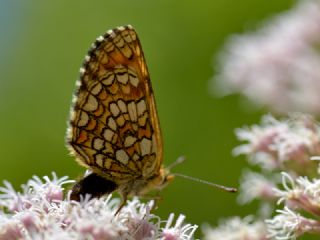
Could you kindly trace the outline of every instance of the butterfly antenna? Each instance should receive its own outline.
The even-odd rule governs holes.
[[[184,162],[186,158],[184,157],[186,156],[181,156],[177,158],[177,160],[172,163],[165,168],[170,171],[171,169],[180,164]]]
[[[228,187],[221,185],[217,184],[204,180],[188,176],[183,174],[177,173],[173,173],[174,176],[182,177],[183,178],[194,181],[208,185],[213,187],[216,188],[224,190],[228,192],[237,192],[237,190],[236,188]]]
[[[208,181],[196,178],[186,175],[178,173],[172,173],[172,175],[187,179],[193,181],[208,185],[215,188],[221,189],[228,192],[237,192],[237,190],[236,188],[228,187],[210,182]],[[182,163],[186,160],[185,156],[181,156],[177,158],[177,160],[172,163],[168,166],[165,168],[169,171],[176,166]]]

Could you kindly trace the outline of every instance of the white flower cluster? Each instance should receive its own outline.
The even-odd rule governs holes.
[[[238,92],[248,97],[253,103],[266,106],[272,111],[283,113],[290,111],[297,111],[320,114],[320,96],[319,92],[320,86],[320,53],[319,49],[320,39],[320,2],[317,0],[300,0],[294,8],[276,17],[269,21],[260,29],[253,33],[233,36],[228,42],[225,49],[222,53],[219,60],[218,74],[212,78],[210,82],[212,89],[216,94],[217,84],[219,93],[223,92],[228,93]]]
[[[246,154],[251,163],[259,165],[263,169],[271,171],[280,170],[285,170],[289,168],[300,175],[316,174],[316,162],[310,161],[310,157],[317,155],[320,155],[320,128],[318,124],[311,116],[299,114],[296,113],[291,115],[289,119],[283,120],[277,120],[270,115],[264,116],[260,125],[255,125],[236,130],[236,134],[239,140],[248,142],[234,149],[234,155]]]
[[[254,200],[259,200],[260,208],[256,215],[255,220],[244,218],[234,218],[214,229],[207,229],[205,233],[207,240],[216,239],[258,240],[273,239],[279,239],[284,240],[295,239],[306,234],[312,234],[320,236],[320,139],[320,126],[313,116],[295,113],[290,115],[288,119],[278,120],[270,115],[263,117],[261,124],[235,130],[239,140],[245,142],[232,152],[236,155],[244,154],[247,158],[250,165],[254,165],[255,172],[245,170],[241,181],[240,192],[238,200],[240,204],[246,204]],[[320,116],[320,0],[298,0],[296,5],[286,12],[280,14],[267,22],[258,30],[252,33],[234,36],[227,44],[219,59],[218,74],[211,79],[212,90],[216,90],[218,85],[219,93],[239,93],[246,96],[253,103],[266,107],[273,112],[288,115],[288,112],[302,112]]]
[[[314,177],[318,175],[318,161],[309,160],[314,156],[320,155],[320,127],[316,121],[310,116],[296,113],[291,115],[289,119],[282,120],[278,120],[270,115],[263,116],[261,125],[256,125],[236,130],[236,134],[239,140],[248,142],[234,149],[234,155],[245,154],[250,164],[257,165],[261,168],[261,173],[248,171],[244,171],[240,188],[239,203],[245,204],[255,199],[263,200],[270,203],[275,203],[279,197],[274,190],[281,182],[280,172],[287,171],[294,179],[298,176],[305,176]]]
[[[149,213],[153,206],[153,200],[146,204],[142,203],[136,198],[127,202],[127,205],[115,216],[120,200],[111,197],[89,200],[86,198],[79,202],[70,201],[69,197],[64,198],[63,189],[62,185],[74,182],[65,177],[59,178],[53,173],[53,180],[46,176],[42,180],[38,177],[34,176],[27,184],[22,186],[22,192],[16,192],[9,182],[4,182],[5,187],[0,187],[0,239],[7,240],[21,239],[22,240],[31,240],[44,239],[48,240],[75,239],[110,240],[114,239],[133,240],[138,239],[151,240],[155,239],[168,240],[186,240],[193,239],[193,235],[198,226],[184,223],[185,216],[179,215],[174,224],[174,214],[170,214],[168,221],[163,221],[157,216]]]
[[[205,240],[216,240],[220,239],[227,240],[267,240],[267,234],[265,224],[263,221],[253,221],[253,216],[249,216],[243,219],[235,217],[222,222],[219,227],[220,228],[213,229],[207,226],[204,227],[203,231],[205,235]]]
[[[207,240],[224,238],[229,239],[249,240],[280,239],[294,239],[307,233],[320,235],[320,175],[319,163],[320,157],[314,157],[320,155],[320,127],[316,121],[308,115],[294,114],[287,120],[277,120],[269,115],[264,117],[262,124],[237,130],[238,139],[248,142],[235,150],[235,154],[245,154],[251,164],[260,166],[260,172],[245,171],[241,181],[240,192],[238,200],[240,204],[246,204],[255,199],[261,202],[260,216],[256,220],[235,218],[226,222],[215,229],[207,229],[205,233]],[[275,213],[271,215],[274,208],[278,208]]]
[[[278,204],[285,202],[284,210],[277,210],[277,215],[270,219],[266,220],[269,231],[269,236],[278,239],[292,239],[293,237],[297,237],[306,233],[312,233],[320,235],[320,223],[319,219],[320,213],[320,179],[315,179],[311,180],[307,177],[299,177],[294,180],[288,173],[282,172],[282,180],[283,190],[275,189],[276,194],[279,197]]]

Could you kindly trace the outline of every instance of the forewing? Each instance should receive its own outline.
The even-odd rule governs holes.
[[[69,128],[67,132],[67,143],[72,154],[76,156],[79,163],[102,175],[107,178],[116,182],[126,181],[141,176],[148,178],[158,173],[162,162],[162,140],[151,83],[140,42],[134,29],[130,26],[125,26],[109,31],[105,35],[98,38],[92,46],[84,61],[73,102],[73,106],[71,110]]]

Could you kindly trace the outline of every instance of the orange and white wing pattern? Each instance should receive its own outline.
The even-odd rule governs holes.
[[[66,139],[68,147],[79,163],[101,176],[119,185],[137,178],[147,179],[159,173],[162,163],[162,140],[152,87],[140,42],[134,29],[129,25],[108,31],[104,36],[98,37],[91,47],[80,71],[80,79],[77,83],[77,89],[74,96],[70,117],[70,121]]]

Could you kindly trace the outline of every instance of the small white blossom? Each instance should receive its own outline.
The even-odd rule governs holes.
[[[296,172],[298,174],[316,174],[316,162],[309,160],[312,156],[320,154],[320,129],[317,122],[310,116],[299,114],[292,114],[288,120],[277,120],[270,115],[267,115],[263,117],[261,125],[253,125],[252,127],[248,128],[237,129],[236,133],[239,140],[245,141],[249,142],[234,149],[234,154],[243,154],[247,155],[250,162],[259,165],[264,169],[273,170],[288,170]]]
[[[315,233],[320,234],[320,223],[319,221],[303,217],[298,213],[292,210],[285,206],[284,210],[277,210],[278,215],[277,215],[272,219],[265,220],[268,227],[269,237],[281,240],[287,240],[294,239],[306,233]]]
[[[317,0],[300,0],[294,8],[271,19],[259,30],[253,33],[233,36],[228,42],[225,49],[221,55],[219,61],[219,73],[211,79],[212,88],[216,93],[218,85],[218,91],[227,93],[238,92],[246,96],[254,103],[261,105],[265,105],[273,111],[284,113],[291,111],[298,111],[320,114],[320,97],[319,93],[320,85],[320,54],[318,47],[320,43],[320,2]]]
[[[204,240],[216,240],[220,239],[227,240],[267,240],[267,230],[264,222],[259,220],[257,221],[253,221],[253,216],[249,216],[243,219],[236,217],[224,221],[216,228],[212,228],[206,225],[203,229],[204,235]]]
[[[275,189],[275,191],[279,197],[278,204],[284,202],[285,204],[284,209],[275,211],[279,213],[271,219],[265,220],[268,226],[269,236],[278,239],[294,239],[306,233],[320,234],[320,222],[318,219],[320,215],[320,179],[316,179],[310,180],[306,177],[298,177],[297,179],[293,179],[289,174],[282,172],[282,182],[284,190]],[[303,216],[305,212],[308,217]]]
[[[316,216],[320,216],[320,179],[314,179],[311,181],[306,177],[299,177],[295,180],[287,173],[282,172],[282,177],[283,181],[282,182],[284,190],[274,189],[279,198],[278,203],[285,202],[286,206],[290,207],[292,209],[299,210],[303,210],[307,212]]]
[[[180,215],[176,221],[175,225],[173,227],[174,214],[170,214],[165,226],[162,231],[162,240],[180,240],[178,239],[185,240],[190,240],[197,228],[197,226],[195,225],[187,224],[183,224],[185,217],[184,215]]]
[[[246,171],[243,175],[242,178],[240,188],[240,193],[238,197],[238,202],[241,204],[246,204],[250,202],[255,199],[257,199],[269,201],[275,201],[276,197],[275,193],[273,189],[276,187],[275,183],[271,180],[267,179],[264,175],[258,173]]]
[[[141,202],[136,198],[129,201],[115,217],[115,213],[119,205],[120,199],[112,199],[110,194],[107,198],[93,199],[91,200],[87,197],[83,198],[80,202],[70,201],[70,191],[65,199],[63,196],[63,189],[62,185],[73,182],[66,177],[59,178],[53,172],[53,180],[46,176],[41,179],[35,176],[24,185],[21,193],[15,191],[9,182],[4,182],[5,187],[0,187],[0,239],[11,240],[19,239],[24,240],[38,240],[47,239],[51,240],[72,239],[111,240],[115,239],[130,240],[154,240],[159,239],[168,240],[172,239],[187,240],[192,239],[197,226],[183,223],[185,218],[181,214],[173,227],[173,215],[170,215],[168,221],[163,221],[157,216],[150,213],[154,203],[151,201],[146,204]],[[169,232],[172,233],[172,237],[168,237]]]
[[[311,116],[300,114],[294,114],[285,120],[277,120],[269,115],[264,117],[261,125],[255,125],[249,128],[238,129],[237,134],[239,139],[248,142],[234,150],[235,154],[245,154],[249,158],[250,162],[259,166],[263,169],[260,173],[246,172],[243,176],[240,187],[240,192],[238,200],[241,204],[247,203],[255,199],[261,200],[260,205],[269,207],[274,208],[271,203],[284,204],[283,209],[276,210],[276,214],[273,218],[265,220],[267,232],[264,239],[295,239],[305,234],[311,234],[320,235],[320,182],[319,175],[320,131],[319,125]],[[236,235],[234,236],[227,229],[224,233],[220,233],[221,236],[232,236],[230,239],[242,239]],[[262,207],[259,214],[265,219],[270,217],[269,212],[261,213]],[[215,229],[215,234],[220,232]],[[217,235],[214,239],[220,239]],[[281,176],[281,182],[278,176]]]

